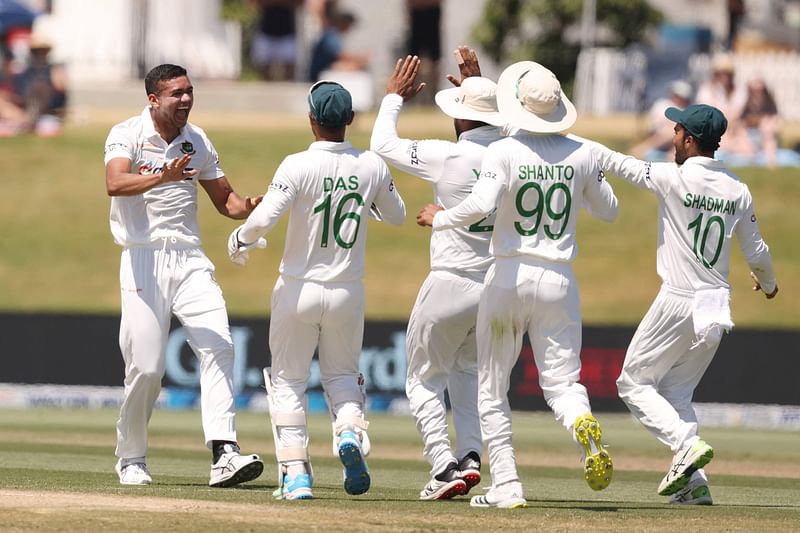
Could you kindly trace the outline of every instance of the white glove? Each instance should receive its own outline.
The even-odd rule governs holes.
[[[253,243],[244,243],[239,240],[238,236],[241,226],[233,231],[229,237],[227,247],[230,260],[234,263],[243,266],[249,258],[249,249],[254,247],[263,249],[267,247],[267,241],[263,236]]]

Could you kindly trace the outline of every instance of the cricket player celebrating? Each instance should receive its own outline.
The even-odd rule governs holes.
[[[480,423],[483,439],[488,448],[492,485],[487,494],[471,498],[472,507],[518,508],[527,506],[517,471],[511,439],[511,414],[507,395],[511,371],[519,355],[525,331],[529,334],[544,396],[557,418],[570,432],[584,453],[584,476],[592,489],[601,490],[609,485],[613,469],[611,459],[601,440],[601,427],[592,414],[586,389],[578,383],[580,371],[581,323],[577,283],[570,264],[577,252],[575,237],[577,215],[581,206],[603,221],[611,222],[617,217],[617,201],[589,147],[557,133],[571,127],[577,118],[574,106],[561,91],[560,83],[548,69],[534,62],[526,61],[509,66],[498,79],[497,102],[501,116],[519,132],[490,145],[484,156],[480,176],[471,194],[457,206],[446,210],[429,203],[417,216],[420,225],[433,225],[434,232],[475,223],[497,208],[490,249],[496,260],[487,273],[479,305],[477,324]]]
[[[408,364],[406,391],[417,427],[423,439],[425,455],[431,466],[431,480],[420,493],[421,500],[447,499],[467,492],[480,481],[481,438],[477,404],[477,348],[475,333],[478,304],[486,272],[492,261],[489,245],[494,217],[490,216],[470,226],[434,232],[431,237],[430,254],[431,270],[420,290],[409,320],[406,341]],[[432,140],[413,141],[398,138],[396,125],[403,102],[411,99],[424,85],[414,86],[420,61],[415,55],[399,60],[391,77],[372,133],[371,148],[391,164],[432,184],[435,203],[453,208],[468,195],[477,180],[486,146],[502,137],[501,127],[504,122],[497,111],[495,82],[481,77],[475,52],[463,46],[455,52],[462,77],[460,81],[449,77],[458,87],[437,92],[435,100],[444,113],[453,118],[458,141]],[[458,445],[454,455],[450,444],[444,395],[445,387],[449,393]]]
[[[290,211],[286,242],[278,279],[272,293],[269,344],[272,358],[271,373],[265,375],[279,471],[279,487],[274,496],[284,499],[307,499],[312,497],[312,472],[308,449],[308,434],[304,401],[312,357],[318,346],[322,385],[333,417],[334,447],[344,466],[344,489],[349,494],[362,494],[370,488],[370,477],[364,457],[369,450],[364,409],[363,377],[359,374],[359,358],[362,345],[364,314],[363,274],[368,215],[397,226],[405,219],[405,206],[394,186],[387,166],[376,154],[355,149],[345,139],[346,128],[353,120],[351,93],[337,83],[323,80],[312,86],[308,94],[310,124],[316,140],[306,151],[288,156],[278,168],[263,201],[229,238],[228,251],[232,262],[244,264],[252,246],[267,245],[262,236],[272,229],[286,211]]]
[[[603,168],[656,195],[659,208],[657,271],[663,282],[659,293],[637,330],[628,349],[622,371],[617,383],[620,396],[640,422],[675,453],[671,466],[658,489],[659,495],[672,495],[671,502],[681,504],[712,504],[712,499],[703,468],[713,457],[713,448],[699,437],[697,419],[691,403],[694,390],[711,362],[724,332],[732,328],[729,305],[730,291],[728,280],[730,252],[735,234],[755,282],[754,290],[763,290],[769,300],[776,295],[778,289],[768,248],[760,234],[749,188],[713,157],[728,124],[720,110],[707,105],[691,105],[683,111],[669,107],[664,114],[675,123],[673,143],[675,150],[675,163],[653,163],[640,161],[595,144]]]
[[[223,295],[213,276],[214,268],[202,250],[197,221],[197,184],[201,184],[220,213],[234,219],[245,219],[262,198],[241,198],[233,190],[220,167],[216,151],[203,131],[187,121],[193,105],[193,87],[183,67],[166,64],[153,68],[144,79],[149,104],[140,115],[114,126],[105,143],[106,187],[111,200],[110,224],[115,243],[123,247],[120,270],[121,306],[120,346],[125,363],[124,399],[117,424],[116,470],[122,485],[145,485],[153,482],[146,464],[148,424],[165,369],[165,352],[171,313],[178,317],[186,331],[189,343],[200,362],[201,410],[206,444],[214,452],[209,484],[222,488],[257,478],[264,468],[258,455],[240,455],[236,437],[233,386],[234,351]]]

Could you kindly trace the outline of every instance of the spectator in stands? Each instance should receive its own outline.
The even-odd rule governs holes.
[[[61,124],[65,115],[67,94],[66,89],[66,75],[62,66],[51,63],[49,59],[49,54],[51,47],[49,40],[41,34],[33,33],[29,43],[30,52],[29,65],[18,76],[17,90],[24,100],[27,117],[27,129],[43,136],[57,135],[61,130]]]
[[[778,137],[780,125],[780,120],[774,98],[762,79],[756,78],[747,83],[747,98],[740,118],[742,125],[741,145],[743,154],[753,156],[754,159],[761,155],[765,165],[771,168],[775,168],[778,146]]]
[[[20,132],[24,127],[26,117],[23,98],[18,94],[16,84],[16,76],[13,67],[13,63],[14,57],[12,52],[4,46],[0,46],[0,58],[2,62],[0,69],[0,137],[5,136],[14,135]]]
[[[717,54],[712,61],[712,77],[702,84],[698,90],[696,97],[696,103],[709,105],[715,107],[721,111],[729,122],[726,134],[722,139],[720,147],[721,152],[735,152],[739,150],[738,146],[742,128],[739,118],[742,114],[747,96],[743,87],[736,85],[734,63],[730,54]]]
[[[644,140],[630,149],[630,153],[638,159],[653,161],[672,161],[674,157],[673,143],[674,131],[674,123],[663,114],[668,107],[675,107],[681,110],[690,104],[693,91],[691,84],[683,80],[677,80],[670,83],[670,96],[657,99],[650,108],[649,115],[651,128],[649,136]]]
[[[418,80],[434,88],[434,90],[422,92],[418,97],[419,101],[432,105],[434,101],[435,90],[440,80],[439,69],[441,54],[441,20],[442,0],[406,0],[409,22],[407,54],[416,55],[422,59]]]
[[[742,20],[745,14],[745,0],[727,0],[728,27],[728,31],[725,43],[725,49],[729,51],[733,50],[737,34]]]
[[[259,12],[257,26],[251,42],[251,59],[254,65],[259,71],[263,79],[273,81],[294,80],[297,49],[296,34],[296,10],[303,5],[303,0],[250,0],[258,6]]]
[[[356,22],[356,18],[352,13],[337,11],[326,17],[326,26],[312,50],[309,75],[308,81],[313,82],[318,81],[322,72],[328,70],[360,70],[366,68],[368,61],[368,55],[346,51],[344,47],[343,38],[346,33],[350,31]]]
[[[731,146],[731,152],[722,154],[730,164],[742,166],[765,166],[771,168],[779,166],[800,166],[800,154],[792,150],[779,148],[779,136],[781,125],[781,120],[773,95],[762,78],[754,78],[747,83],[747,98],[740,118],[741,128],[736,144]]]
[[[306,0],[305,7],[306,11],[310,12],[316,19],[318,29],[322,29],[328,26],[335,13],[339,11],[338,0]]]

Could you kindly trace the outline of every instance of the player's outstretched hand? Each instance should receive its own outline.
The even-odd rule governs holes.
[[[174,159],[166,163],[162,171],[162,182],[173,182],[191,178],[199,172],[195,169],[186,169],[191,159],[191,155],[184,155],[179,158]]]
[[[445,210],[443,207],[432,204],[426,204],[419,212],[416,217],[416,221],[418,225],[423,226],[432,226],[434,218],[437,212]]]
[[[757,277],[754,272],[750,272],[750,276],[754,283],[753,291],[761,291],[763,290]],[[767,294],[765,291],[765,295],[767,299],[771,299],[775,297],[778,292],[778,288],[777,283],[772,293]]]
[[[425,88],[426,83],[421,83],[415,86],[416,77],[419,71],[420,61],[419,57],[409,55],[404,58],[398,58],[394,71],[387,84],[387,94],[399,94],[405,102],[409,100]]]
[[[267,247],[267,241],[263,236],[253,243],[244,243],[239,240],[238,235],[241,226],[232,232],[228,240],[228,245],[227,247],[230,260],[234,263],[241,266],[245,265],[249,257],[249,250],[254,247],[263,249]]]
[[[446,77],[454,86],[459,87],[465,78],[476,76],[481,76],[481,73],[476,52],[472,49],[466,46],[459,46],[453,53],[459,69],[460,75],[460,80],[449,74]]]

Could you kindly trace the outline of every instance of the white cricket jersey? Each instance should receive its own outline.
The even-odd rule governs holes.
[[[113,127],[106,140],[104,154],[105,165],[114,158],[124,158],[131,161],[130,173],[145,175],[160,172],[167,162],[187,154],[193,155],[187,168],[199,170],[197,174],[180,182],[171,182],[158,185],[141,194],[133,196],[115,196],[111,198],[110,224],[114,241],[124,247],[144,246],[175,247],[193,247],[201,244],[197,219],[197,180],[211,180],[223,177],[216,151],[203,130],[188,123],[171,143],[167,143],[155,130],[148,107],[141,114]]]
[[[280,271],[282,275],[299,279],[326,282],[362,280],[364,272],[364,258],[369,215],[397,226],[405,219],[405,206],[393,183],[388,167],[380,157],[371,152],[354,149],[349,142],[333,142],[319,141],[311,144],[309,150],[286,157],[277,170],[263,200],[251,214],[238,233],[242,242],[254,242],[273,227],[284,212],[291,210]]]
[[[526,255],[557,262],[571,262],[577,254],[575,235],[578,212],[584,206],[593,216],[610,223],[616,218],[618,210],[617,200],[590,147],[577,140],[556,134],[540,135],[520,132],[490,145],[484,156],[480,177],[469,197],[456,207],[435,214],[433,226],[434,230],[474,223],[496,207],[497,211],[490,251],[496,257]]]
[[[502,128],[493,126],[484,126],[461,133],[457,143],[441,140],[411,140],[398,138],[396,127],[403,100],[397,93],[384,96],[374,127],[371,140],[371,149],[397,168],[432,183],[435,203],[449,209],[456,206],[468,196],[477,181],[483,156],[487,146],[502,137]],[[430,245],[430,261],[432,270],[448,270],[466,274],[481,280],[492,261],[489,250],[495,214],[490,215],[466,227],[459,227],[432,233]]]
[[[645,162],[613,151],[599,144],[593,144],[605,170],[655,194],[658,200],[657,272],[666,285],[680,289],[696,291],[701,289],[728,288],[729,261],[732,239],[735,234],[746,261],[758,278],[763,290],[768,294],[774,290],[776,282],[768,247],[760,234],[749,189],[718,160],[700,156],[690,157],[682,164]]]

